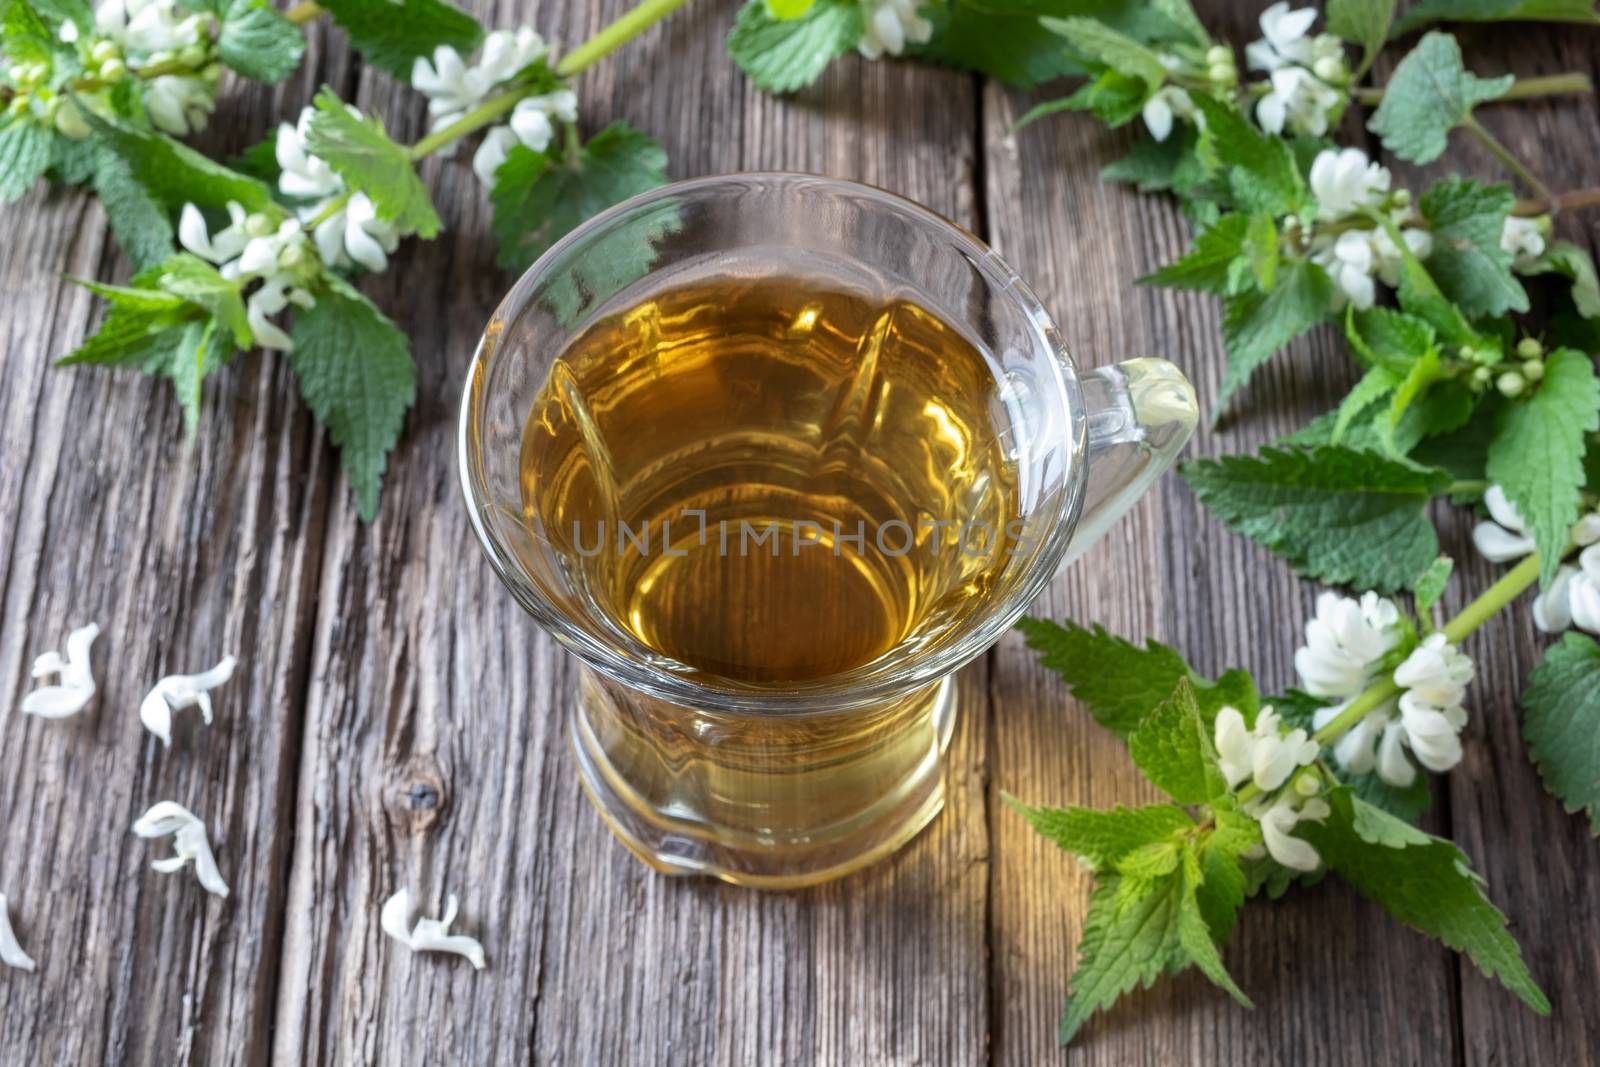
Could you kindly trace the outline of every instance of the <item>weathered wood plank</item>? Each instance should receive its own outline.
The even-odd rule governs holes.
[[[805,893],[765,894],[653,875],[616,845],[579,793],[564,734],[574,666],[515,607],[484,564],[457,495],[454,442],[459,390],[478,333],[510,278],[488,270],[487,206],[463,159],[429,168],[451,231],[430,246],[408,248],[404,262],[370,289],[415,339],[421,366],[420,392],[374,525],[358,528],[341,501],[330,520],[316,636],[274,1057],[275,1062],[601,1063],[652,1062],[972,1063],[983,1057],[986,1007],[984,933],[987,878],[982,779],[986,684],[981,664],[962,679],[968,706],[952,755],[951,804],[932,829],[893,861],[843,882]],[[664,142],[674,177],[755,168],[804,169],[860,178],[903,192],[961,221],[974,222],[974,83],[962,74],[847,60],[799,100],[779,101],[754,93],[722,53],[728,12],[703,4],[676,16],[584,77],[579,94],[588,128],[622,116]],[[462,928],[482,937],[491,958],[487,972],[398,951],[378,930],[378,906],[391,891],[408,883],[434,909],[447,891],[462,896]],[[552,39],[577,41],[625,8],[624,3],[497,7],[496,26],[529,19]],[[369,74],[361,95],[403,137],[420,129],[421,99]]]
[[[60,272],[111,278],[126,275],[109,244],[102,212],[85,192],[35,192],[0,216],[7,364],[0,382],[0,545],[0,693],[1,888],[12,897],[12,916],[40,971],[0,973],[0,1046],[6,1063],[241,1064],[265,1061],[279,956],[289,824],[283,817],[298,751],[299,711],[310,650],[310,619],[332,471],[326,446],[295,396],[283,361],[249,354],[207,382],[202,427],[194,445],[184,445],[181,415],[169,385],[126,372],[51,368],[50,360],[75,346],[97,314],[89,294],[58,279]],[[91,619],[104,629],[92,653],[100,689],[90,710],[72,720],[49,722],[18,713],[33,658]],[[172,844],[135,839],[129,827],[151,802],[176,799],[205,818],[232,894],[225,902],[205,894],[189,872],[167,877],[148,869]],[[140,727],[137,704],[160,675],[207,668],[226,652],[240,655],[240,670],[216,695],[217,722],[205,730],[194,712],[180,714],[170,752]],[[268,92],[234,88],[221,105],[215,127],[234,151],[278,113]],[[314,43],[305,69],[287,91],[302,96],[342,67],[343,58]]]

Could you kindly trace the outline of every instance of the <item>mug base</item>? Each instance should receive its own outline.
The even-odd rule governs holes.
[[[645,864],[663,875],[706,876],[750,888],[782,890],[804,888],[842,877],[879,861],[906,844],[933,820],[944,805],[943,754],[952,736],[957,703],[955,686],[949,677],[936,684],[926,698],[933,702],[926,721],[931,725],[925,756],[887,792],[844,821],[774,833],[732,829],[674,813],[650,802],[629,783],[605,750],[591,704],[602,698],[587,677],[571,715],[571,739],[584,792],[614,835]]]

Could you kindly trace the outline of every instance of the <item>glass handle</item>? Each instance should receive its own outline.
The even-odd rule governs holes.
[[[1173,363],[1154,358],[1138,358],[1092,371],[1080,379],[1087,419],[1085,448],[1086,480],[1082,511],[1064,562],[1074,560],[1119,519],[1162,473],[1172,465],[1198,425],[1198,406],[1192,385]]]

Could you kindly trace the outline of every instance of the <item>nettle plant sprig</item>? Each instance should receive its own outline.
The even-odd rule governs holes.
[[[1295,657],[1300,688],[1263,698],[1247,671],[1231,670],[1212,682],[1152,642],[1140,649],[1099,629],[1026,620],[1022,628],[1044,664],[1055,669],[1171,803],[1105,811],[1015,805],[1042,834],[1087,863],[1095,884],[1060,1036],[1069,1041],[1093,1012],[1163,974],[1196,967],[1247,1005],[1220,958],[1244,901],[1334,873],[1399,919],[1467,955],[1537,1012],[1550,1010],[1482,881],[1452,843],[1414,826],[1431,804],[1429,773],[1455,768],[1475,669],[1461,641],[1537,584],[1534,624],[1546,633],[1574,629],[1600,634],[1600,291],[1591,255],[1554,235],[1554,216],[1600,203],[1600,188],[1555,192],[1475,118],[1476,107],[1590,90],[1582,73],[1519,79],[1467,71],[1456,39],[1422,34],[1382,84],[1372,84],[1375,61],[1390,40],[1443,20],[1547,19],[1600,25],[1592,6],[1426,0],[1397,21],[1394,0],[1331,0],[1319,34],[1319,11],[1275,3],[1260,18],[1261,37],[1242,50],[1213,38],[1186,0],[1052,4],[1052,18],[1028,0],[748,0],[729,38],[729,52],[752,79],[772,92],[810,83],[852,47],[868,57],[907,55],[971,69],[1026,88],[1063,74],[1084,74],[1085,84],[1063,98],[1036,106],[1018,127],[1060,111],[1087,111],[1112,127],[1136,124],[1147,134],[1102,177],[1173,196],[1195,229],[1190,253],[1139,281],[1222,299],[1228,367],[1214,411],[1228,413],[1256,370],[1298,336],[1326,324],[1344,337],[1361,377],[1345,398],[1308,427],[1252,455],[1192,461],[1182,470],[1201,501],[1230,527],[1285,557],[1303,576],[1368,591],[1355,598],[1323,592]],[[1523,695],[1524,737],[1546,786],[1600,834],[1600,644],[1569,631],[1547,650]],[[1453,131],[1478,139],[1524,188],[1441,177],[1414,194],[1368,152],[1333,140],[1368,108],[1364,128],[1393,157],[1419,165],[1442,155]],[[1435,607],[1452,574],[1427,511],[1435,500],[1481,509],[1473,539],[1478,552],[1513,567],[1453,618],[1436,625]],[[1545,289],[1537,322],[1528,318],[1535,283]],[[1414,590],[1414,613],[1384,594]]]
[[[172,380],[191,436],[198,423],[203,379],[242,350],[261,348],[286,353],[305,401],[335,442],[363,519],[375,514],[383,472],[415,393],[415,369],[405,335],[351,283],[360,273],[384,271],[403,239],[436,237],[442,224],[416,164],[432,155],[453,155],[464,140],[482,134],[470,164],[489,192],[500,266],[521,270],[584,218],[665,181],[665,152],[648,136],[618,121],[584,139],[570,78],[685,2],[648,0],[563,56],[530,28],[486,32],[471,16],[438,0],[329,0],[278,11],[264,0],[101,0],[0,0],[0,200],[16,200],[40,179],[88,185],[104,204],[113,233],[136,272],[126,286],[73,279],[109,301],[101,329],[59,362],[131,368]],[[205,128],[230,70],[235,77],[277,83],[296,69],[306,49],[302,25],[326,16],[342,27],[367,63],[411,84],[427,101],[432,130],[414,144],[397,143],[376,116],[362,113],[325,87],[300,114],[231,164],[209,158],[179,140]]]

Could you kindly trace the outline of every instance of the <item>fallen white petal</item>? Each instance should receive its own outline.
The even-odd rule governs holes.
[[[230,679],[236,664],[236,658],[228,654],[214,668],[196,675],[172,675],[160,679],[143,700],[140,707],[140,719],[146,729],[161,740],[164,746],[170,747],[172,712],[199,705],[204,723],[209,725],[213,720],[213,710],[208,691],[223,684]]]
[[[0,892],[0,961],[11,967],[30,972],[36,970],[36,963],[22,948],[15,935],[9,919],[9,905],[6,895]]]
[[[450,935],[447,930],[457,914],[458,902],[454,894],[448,895],[445,913],[441,919],[419,918],[413,928],[409,929],[411,908],[408,889],[401,889],[385,901],[380,913],[380,925],[385,933],[414,951],[437,951],[453,953],[467,958],[477,970],[486,966],[482,945],[476,939],[462,935]]]
[[[54,674],[60,676],[59,684],[41,687],[25,695],[21,705],[21,712],[51,719],[72,716],[86,707],[96,690],[92,672],[91,653],[92,644],[100,632],[98,624],[92,623],[71,632],[66,639],[66,655],[51,650],[36,657],[31,670],[32,678],[42,678]]]
[[[174,873],[192,862],[198,880],[206,891],[223,898],[229,896],[229,888],[221,874],[210,846],[205,825],[197,816],[175,802],[163,801],[154,805],[134,823],[132,830],[138,837],[150,839],[173,835],[173,856],[154,861],[151,868],[162,873]]]

